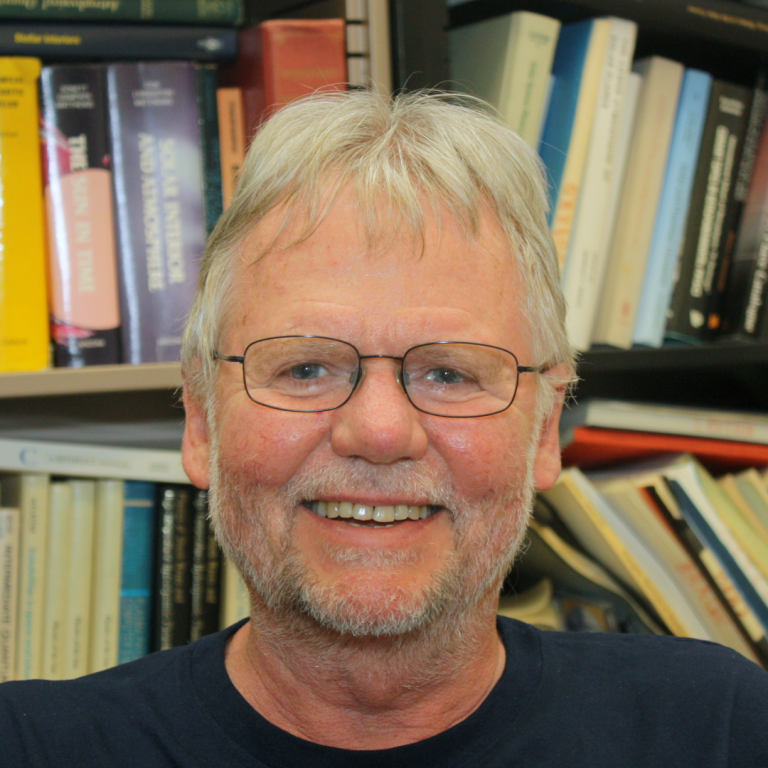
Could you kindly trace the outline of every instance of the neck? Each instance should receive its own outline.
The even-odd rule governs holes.
[[[262,605],[254,605],[253,618],[234,635],[227,649],[226,668],[236,688],[259,713],[279,728],[309,741],[336,747],[361,750],[383,749],[419,741],[441,732],[464,720],[482,703],[503,672],[505,655],[495,624],[497,600],[495,595],[478,605],[472,615],[459,620],[454,616],[447,616],[425,631],[395,638],[356,638],[339,636],[317,626],[308,619],[275,620]]]

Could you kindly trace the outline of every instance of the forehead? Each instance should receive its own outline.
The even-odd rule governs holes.
[[[279,245],[258,258],[274,237],[283,212],[274,210],[253,231],[241,247],[226,341],[242,346],[256,339],[274,335],[307,334],[334,336],[382,354],[402,352],[408,346],[435,340],[467,340],[503,346],[523,355],[529,348],[527,328],[521,310],[523,299],[517,264],[502,228],[488,210],[483,213],[478,234],[472,235],[444,210],[439,215],[426,206],[422,244],[395,227],[384,233],[370,246],[354,196],[344,191],[320,226],[305,240],[295,245]],[[289,244],[296,233],[287,231],[280,242]]]

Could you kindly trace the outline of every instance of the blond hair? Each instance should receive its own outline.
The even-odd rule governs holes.
[[[479,100],[453,94],[420,91],[387,98],[368,91],[318,93],[285,106],[263,125],[251,144],[232,203],[220,219],[209,240],[200,267],[198,287],[185,332],[181,359],[189,394],[210,406],[216,379],[214,351],[218,350],[226,324],[242,241],[270,211],[280,208],[283,214],[275,236],[256,258],[271,250],[291,226],[292,245],[306,239],[326,217],[342,187],[353,184],[362,220],[370,243],[402,226],[424,246],[425,202],[435,210],[445,209],[476,237],[483,209],[491,209],[506,234],[524,284],[523,310],[529,324],[536,364],[565,364],[566,379],[574,374],[574,353],[565,333],[565,306],[554,245],[546,222],[547,206],[546,185],[538,156]]]

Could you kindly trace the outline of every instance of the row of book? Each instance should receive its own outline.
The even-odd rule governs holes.
[[[58,64],[42,67],[39,58],[0,57],[0,120],[14,128],[0,135],[0,175],[5,216],[0,222],[5,251],[0,308],[0,371],[38,370],[48,366],[51,353],[55,365],[71,367],[117,363],[171,362],[178,360],[183,326],[196,286],[198,266],[207,238],[232,194],[248,137],[269,110],[321,86],[346,87],[346,63],[343,20],[328,19],[311,21],[274,21],[242,31],[246,52],[224,72],[214,64],[188,61],[147,61],[98,64]],[[42,161],[37,129],[42,124]]]
[[[551,186],[550,222],[561,266],[563,287],[569,307],[568,332],[573,345],[583,351],[599,343],[627,349],[634,345],[657,346],[671,342],[707,342],[719,338],[750,340],[768,338],[765,249],[760,247],[768,229],[768,131],[764,131],[766,112],[766,75],[762,71],[750,88],[716,79],[708,73],[656,56],[633,62],[637,30],[636,22],[610,17],[562,25],[557,19],[520,11],[450,31],[452,74],[458,85],[488,99],[504,117],[541,154]]]
[[[553,489],[538,495],[526,549],[512,573],[509,592],[502,597],[500,611],[549,629],[667,633],[719,642],[768,667],[768,471],[767,418],[742,414],[596,400],[577,407],[567,414],[562,435],[565,468]]]
[[[64,478],[43,473],[7,473],[0,478],[0,569],[0,682],[11,679],[67,679],[136,659],[150,652],[187,643],[247,615],[247,599],[242,581],[228,562],[224,563],[208,523],[207,493],[187,485],[106,478]]]

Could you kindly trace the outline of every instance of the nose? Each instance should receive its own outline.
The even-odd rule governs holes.
[[[360,458],[376,464],[388,464],[403,460],[417,460],[423,457],[427,448],[428,438],[418,411],[414,408],[398,381],[399,365],[394,359],[374,359],[364,361],[365,374],[349,401],[341,408],[333,412],[333,422],[331,434],[331,444],[336,454],[348,458]]]

